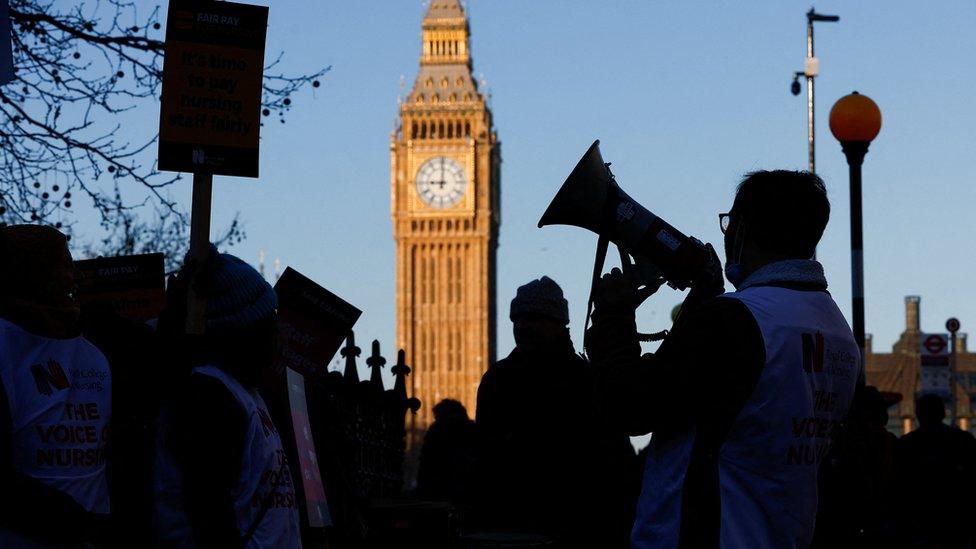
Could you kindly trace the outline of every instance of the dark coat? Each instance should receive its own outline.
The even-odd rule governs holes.
[[[635,476],[636,457],[627,437],[621,432],[611,433],[601,429],[593,404],[593,375],[590,367],[568,344],[556,351],[530,353],[517,348],[506,358],[491,366],[482,379],[478,394],[477,423],[481,449],[479,470],[481,482],[478,501],[484,518],[491,527],[539,532],[585,544],[587,540],[600,539],[604,548],[613,546],[612,539],[625,541],[629,529],[628,510],[632,513],[635,493],[625,487],[636,489]],[[607,523],[615,519],[618,524],[616,530]]]
[[[903,532],[909,541],[938,544],[944,547],[970,547],[974,540],[970,520],[976,509],[972,499],[976,486],[976,440],[970,433],[939,423],[934,425],[924,426],[903,436],[896,447],[896,463],[899,477],[904,482],[907,511],[901,522]]]

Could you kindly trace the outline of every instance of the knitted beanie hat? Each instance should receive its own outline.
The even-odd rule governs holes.
[[[213,334],[222,334],[231,333],[254,324],[266,318],[273,313],[277,306],[276,294],[270,284],[252,267],[240,259],[230,254],[222,253],[216,256],[216,260],[211,274],[206,297],[206,332]]]
[[[526,314],[533,314],[545,316],[567,324],[569,323],[568,304],[559,285],[547,276],[543,276],[539,279],[534,280],[518,288],[515,298],[511,301],[510,319],[514,320],[518,316]]]

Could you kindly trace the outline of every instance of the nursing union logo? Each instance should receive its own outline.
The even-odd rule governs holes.
[[[824,357],[825,353],[824,346],[824,337],[822,333],[818,332],[814,334],[808,333],[802,333],[803,370],[808,373],[821,373],[824,369]]]
[[[49,359],[46,365],[38,364],[31,365],[31,372],[36,384],[37,389],[39,393],[49,396],[56,390],[58,391],[66,389],[71,385],[60,363],[53,359]]]

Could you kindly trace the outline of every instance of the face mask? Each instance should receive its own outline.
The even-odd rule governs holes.
[[[736,289],[745,281],[746,275],[743,265],[740,263],[741,259],[744,235],[744,225],[740,222],[737,226],[732,246],[733,250],[733,257],[728,260],[724,267],[724,272],[727,279]]]
[[[724,267],[724,272],[727,279],[737,290],[740,285],[745,279],[745,275],[742,264],[737,263],[727,263]]]

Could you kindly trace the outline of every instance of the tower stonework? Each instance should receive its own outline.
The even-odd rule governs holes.
[[[396,242],[397,346],[406,350],[413,372],[408,381],[423,407],[411,420],[414,433],[424,429],[433,421],[432,407],[443,398],[458,399],[473,415],[480,378],[495,357],[495,280],[497,237],[500,220],[500,147],[487,103],[472,75],[468,20],[458,0],[432,0],[422,23],[422,49],[419,71],[411,91],[399,106],[399,126],[391,137],[391,205],[394,237]]]

